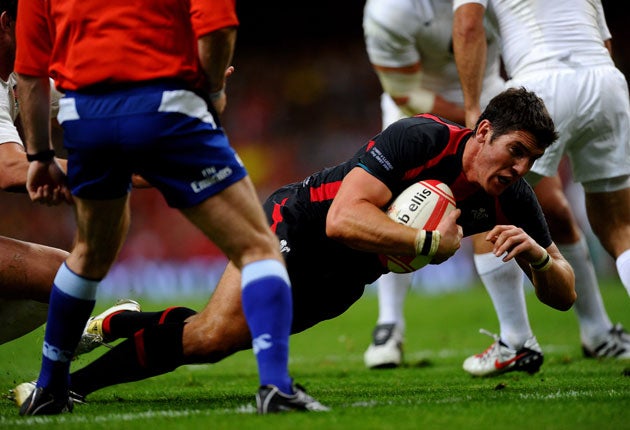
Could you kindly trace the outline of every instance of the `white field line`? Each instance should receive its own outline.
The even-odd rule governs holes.
[[[190,409],[167,411],[154,410],[142,412],[120,414],[94,415],[82,415],[80,411],[80,405],[74,413],[55,416],[21,417],[12,418],[0,417],[0,428],[36,428],[43,425],[47,426],[51,424],[82,424],[107,423],[111,425],[126,422],[166,418],[197,417],[209,417],[219,415],[254,414],[255,408],[252,403],[231,409],[214,409],[208,410]],[[342,405],[334,409],[338,410],[349,408],[373,408],[381,406],[410,406],[430,403],[441,404],[445,403],[454,404],[473,401],[471,396],[462,396],[429,401],[415,397],[386,401],[369,400]],[[585,399],[600,397],[602,393],[589,390],[578,390],[560,391],[545,394],[537,393],[525,393],[518,396],[524,400],[544,400]],[[611,400],[626,398],[626,392],[612,389],[605,392]]]

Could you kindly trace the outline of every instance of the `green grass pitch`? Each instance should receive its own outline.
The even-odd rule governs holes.
[[[400,369],[366,370],[361,357],[368,344],[377,313],[377,296],[370,291],[344,315],[292,338],[290,367],[293,377],[321,402],[333,407],[330,413],[295,413],[272,416],[257,416],[254,412],[254,393],[257,387],[257,371],[251,351],[242,352],[215,365],[184,366],[171,373],[145,381],[113,387],[91,394],[86,405],[76,405],[74,413],[51,417],[19,417],[17,409],[11,401],[0,397],[0,429],[129,429],[133,430],[190,429],[292,429],[481,429],[486,430],[509,429],[630,429],[630,361],[600,361],[582,358],[576,317],[572,311],[557,312],[539,303],[531,291],[527,293],[530,321],[545,354],[545,363],[538,374],[510,373],[491,378],[473,378],[460,369],[463,359],[486,348],[493,340],[477,333],[480,327],[496,332],[498,325],[490,300],[481,286],[469,290],[441,295],[430,295],[412,292],[406,302],[407,336],[405,347],[406,365]],[[35,378],[39,365],[43,328],[25,337],[0,347],[0,394],[5,394],[18,383]],[[604,302],[612,320],[630,327],[629,296],[617,281],[602,284]],[[101,348],[73,362],[73,368],[79,368],[102,352]],[[206,302],[204,298],[196,302],[169,303],[199,308]],[[159,310],[164,304],[143,302],[144,310]],[[99,301],[97,311],[105,308],[110,304]]]

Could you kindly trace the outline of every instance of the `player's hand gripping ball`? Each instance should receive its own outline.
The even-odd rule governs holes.
[[[428,230],[435,230],[443,218],[456,208],[456,204],[453,194],[448,185],[436,180],[426,180],[417,182],[406,189],[392,202],[387,211],[388,216],[394,221],[414,228]],[[430,263],[431,257],[422,255],[410,256],[403,256],[381,255],[381,260],[389,271],[397,273],[407,273],[415,271]]]

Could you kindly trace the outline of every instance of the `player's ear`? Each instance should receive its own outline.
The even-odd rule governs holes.
[[[10,24],[10,20],[8,15],[6,11],[3,11],[0,15],[0,27],[1,27],[3,31],[5,31],[9,28]]]
[[[491,136],[492,126],[489,120],[485,119],[480,121],[476,129],[475,135],[476,139],[480,142],[484,142],[489,141]]]
[[[15,26],[15,22],[6,11],[3,11],[0,15],[0,27],[3,31],[7,31],[13,26]]]

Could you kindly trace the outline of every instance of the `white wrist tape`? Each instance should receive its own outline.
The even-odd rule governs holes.
[[[544,253],[543,257],[537,261],[533,263],[530,263],[530,267],[535,271],[543,272],[549,270],[553,263],[553,260],[546,250],[543,249]]]
[[[416,236],[415,240],[415,244],[416,254],[420,255],[424,255],[432,258],[436,253],[440,243],[441,235],[438,230],[429,231],[425,230],[419,230]]]

